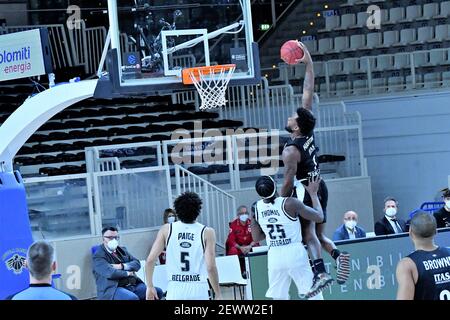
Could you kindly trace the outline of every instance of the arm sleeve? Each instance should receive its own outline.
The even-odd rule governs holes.
[[[376,222],[374,230],[376,235],[378,236],[379,235],[385,235],[384,227],[383,226],[380,222]]]
[[[441,228],[445,227],[445,224],[444,224],[442,219],[439,213],[439,211],[433,214],[436,220],[437,226],[437,228]]]
[[[132,271],[136,272],[140,270],[141,266],[140,261],[133,256],[127,252],[128,255],[130,259],[130,261],[126,263],[127,267],[126,271]]]
[[[96,255],[93,256],[93,268],[96,273],[103,276],[108,279],[117,280],[127,277],[128,275],[127,271],[122,270],[118,270],[112,267],[110,263],[107,261],[105,257],[100,256],[96,254]]]
[[[236,241],[236,237],[234,231],[233,224],[230,224],[230,232],[227,239],[227,242],[230,248],[231,248],[235,247],[237,243]]]
[[[337,241],[342,240],[339,232],[339,229],[337,229],[334,233],[332,239],[333,241]]]
[[[362,227],[361,229],[362,237],[366,237],[366,233],[364,229]]]

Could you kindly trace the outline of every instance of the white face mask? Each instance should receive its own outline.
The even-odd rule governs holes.
[[[346,228],[353,230],[355,227],[357,223],[355,220],[349,220],[345,221],[345,224]]]
[[[115,239],[112,240],[107,243],[108,248],[112,251],[115,251],[118,246],[119,243],[117,243],[119,242]]]
[[[449,210],[450,208],[450,200],[445,200],[445,205]]]
[[[243,214],[239,216],[239,218],[242,222],[246,222],[248,218],[248,214]]]
[[[171,216],[167,218],[168,223],[172,223],[175,222],[175,217],[173,216]]]
[[[397,210],[394,208],[387,208],[385,213],[388,217],[392,217],[396,216]]]

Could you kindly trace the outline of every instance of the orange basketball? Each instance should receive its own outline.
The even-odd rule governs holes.
[[[281,59],[286,63],[292,65],[292,64],[296,64],[299,59],[303,58],[304,54],[304,53],[303,49],[299,46],[296,40],[289,40],[283,44],[280,51]]]

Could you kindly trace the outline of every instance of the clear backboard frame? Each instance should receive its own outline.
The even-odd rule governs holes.
[[[204,65],[210,65],[209,48],[208,41],[226,33],[243,32],[245,36],[245,47],[247,70],[236,70],[230,82],[230,85],[247,85],[259,83],[261,78],[258,45],[254,42],[252,25],[251,6],[250,0],[239,0],[243,13],[241,19],[229,25],[213,30],[209,30],[205,33],[203,29],[180,29],[172,31],[165,31],[161,32],[163,40],[164,70],[164,75],[156,77],[141,78],[125,78],[123,72],[123,59],[122,55],[119,19],[119,14],[117,4],[117,0],[108,0],[108,12],[110,24],[110,28],[109,32],[111,48],[108,52],[106,57],[106,61],[108,72],[102,74],[95,96],[101,98],[107,98],[117,96],[148,95],[153,94],[164,95],[183,90],[195,90],[194,86],[188,85],[187,86],[182,83],[181,70],[170,70],[167,61],[166,53],[171,49],[167,44],[167,38],[172,36],[176,37],[180,35],[191,35],[195,38],[189,41],[188,45],[196,45],[202,47],[205,52],[204,61]],[[179,47],[178,43],[175,47]]]

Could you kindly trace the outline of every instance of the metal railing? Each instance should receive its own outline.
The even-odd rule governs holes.
[[[86,27],[85,23],[82,19],[76,28],[70,29],[68,31],[69,38],[71,51],[73,56],[74,65],[84,65],[86,73],[88,71],[87,67],[88,59],[88,43],[85,35],[86,33]]]
[[[207,167],[213,165],[222,166],[227,169],[221,172],[226,175],[223,181],[218,182],[223,188],[230,189],[236,189],[234,178],[233,168],[232,141],[230,135],[222,136],[220,131],[210,132],[217,135],[211,136],[202,136],[195,138],[189,138],[185,137],[181,139],[175,139],[163,142],[162,147],[163,161],[163,165],[181,165],[191,170],[200,169],[200,167]]]
[[[71,67],[75,65],[73,61],[72,51],[70,49],[69,42],[66,35],[65,26],[61,24],[49,24],[51,25],[20,26],[0,27],[0,35],[4,34],[17,32],[30,30],[43,28],[47,28],[49,35],[49,40],[52,56],[52,60],[53,66],[57,69],[62,69],[66,67]]]
[[[95,227],[93,209],[93,202],[92,189],[89,183],[87,174],[46,177],[28,178],[23,178],[26,189],[30,223],[34,239],[52,239],[70,237],[82,235],[95,234]]]
[[[150,142],[110,146],[92,147],[86,149],[87,174],[24,179],[27,187],[30,216],[36,237],[57,238],[90,234],[95,235],[99,233],[104,225],[118,225],[122,230],[157,227],[161,224],[161,213],[167,206],[171,206],[173,199],[172,194],[177,195],[187,190],[198,192],[204,200],[204,222],[215,228],[218,233],[218,238],[223,244],[228,230],[227,226],[235,211],[235,200],[224,189],[237,190],[254,184],[255,178],[263,174],[270,174],[280,178],[283,172],[279,169],[282,146],[289,135],[273,131],[255,133],[244,132],[240,134],[165,141],[162,146],[159,142]],[[366,161],[363,156],[361,126],[361,119],[357,113],[343,119],[348,122],[332,127],[320,127],[315,130],[315,139],[321,155],[326,154],[343,156],[345,160],[329,162],[321,164],[321,170],[326,178],[340,178],[367,175]],[[146,163],[140,167],[125,169],[126,161],[136,161],[148,156],[146,152],[155,155],[156,161],[153,167]],[[185,156],[190,167],[184,168],[176,163]],[[329,107],[341,111],[345,114],[345,105]],[[207,170],[197,174],[190,170],[202,167]],[[222,170],[211,170],[215,166]]]
[[[137,51],[137,49],[136,44],[129,40],[129,38],[128,34],[124,33],[121,33],[120,35],[120,39],[121,47],[123,52],[133,52]]]
[[[163,166],[162,159],[163,159],[161,151],[161,143],[155,140],[154,142],[134,143],[119,145],[108,145],[85,148],[85,153],[87,172],[113,171],[122,169],[123,167],[127,167],[127,163],[124,161],[135,160],[142,160],[154,157],[155,162],[151,165],[151,162],[146,162],[146,166],[159,166]]]
[[[270,117],[271,113],[269,109],[269,92],[267,79],[263,78],[262,82],[258,85],[244,86],[238,86],[230,87],[227,91],[227,98],[228,102],[227,105],[218,110],[221,118],[239,120],[243,122],[244,127],[254,127],[271,128],[271,124],[272,122]]]
[[[106,28],[102,27],[97,27],[93,28],[86,28],[85,33],[87,46],[87,55],[85,63],[86,71],[89,75],[94,74],[97,70],[101,60],[102,54],[105,44],[107,33]]]
[[[159,227],[162,223],[162,212],[168,207],[172,206],[172,184],[169,167],[146,167],[148,168],[121,169],[72,175],[30,178],[23,179],[26,188],[31,228],[35,239],[62,239],[90,235],[99,235],[105,225],[117,226],[122,230]]]
[[[148,167],[146,168],[124,169],[112,171],[98,172],[92,172],[92,176],[94,195],[94,208],[96,220],[96,225],[112,225],[117,226],[124,230],[143,228],[157,227],[162,224],[162,214],[166,208],[172,206],[172,191],[170,175],[170,170],[166,167]]]
[[[216,242],[218,246],[224,247],[229,231],[229,222],[232,221],[235,216],[236,208],[236,200],[234,196],[220,189],[204,179],[183,168],[177,165],[175,167],[175,178],[176,192],[173,197],[175,197],[186,191],[196,192],[201,197],[203,202],[202,207],[202,211],[197,221],[214,228],[216,233]]]

